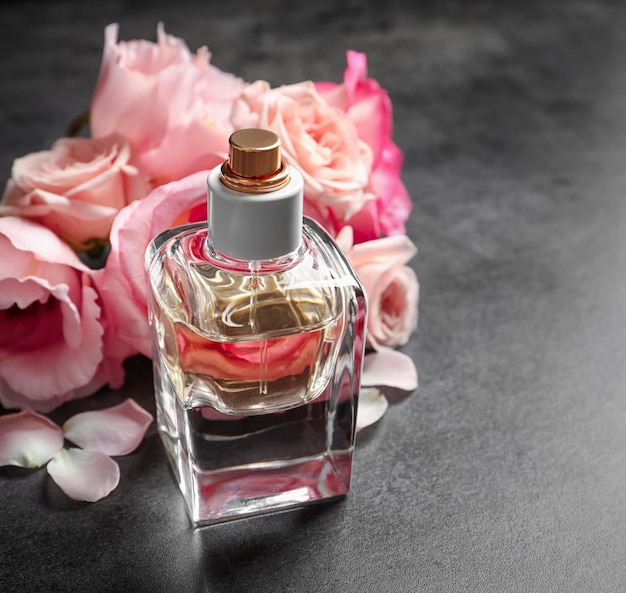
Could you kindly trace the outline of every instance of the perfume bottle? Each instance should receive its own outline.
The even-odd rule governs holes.
[[[358,394],[364,352],[367,305],[364,289],[342,252],[319,224],[303,217],[303,181],[300,173],[281,162],[279,137],[266,129],[245,129],[231,135],[228,160],[209,173],[209,221],[171,229],[158,235],[146,249],[146,267],[158,429],[193,523],[206,524],[283,509],[345,495],[350,489]]]

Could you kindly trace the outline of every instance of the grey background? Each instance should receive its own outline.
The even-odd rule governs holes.
[[[419,329],[405,350],[417,362],[420,389],[408,397],[395,397],[383,421],[358,436],[353,492],[339,503],[192,531],[153,425],[138,451],[120,459],[121,485],[110,497],[94,505],[71,502],[42,472],[0,470],[0,591],[260,591],[614,592],[626,590],[626,82],[626,6],[616,1],[577,0],[382,2],[253,2],[24,2],[0,4],[0,174],[5,183],[13,157],[48,147],[88,105],[99,67],[105,24],[118,21],[121,39],[154,38],[158,20],[193,49],[208,44],[215,65],[251,81],[261,77],[275,85],[308,79],[341,81],[347,48],[367,52],[370,74],[388,90],[394,105],[396,141],[405,153],[404,179],[414,202],[407,233],[421,250],[413,262],[422,286]],[[150,361],[139,358],[129,361],[125,387],[64,406],[51,416],[60,423],[78,410],[105,407],[131,396],[153,412]]]

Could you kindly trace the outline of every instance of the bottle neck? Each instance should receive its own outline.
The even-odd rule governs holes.
[[[240,274],[273,274],[286,271],[296,266],[304,257],[308,249],[308,242],[304,237],[295,250],[280,257],[267,259],[241,259],[233,258],[215,249],[210,230],[208,231],[204,248],[205,257],[211,264],[220,269]]]

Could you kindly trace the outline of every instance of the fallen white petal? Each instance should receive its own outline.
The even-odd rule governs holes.
[[[49,461],[63,446],[63,434],[60,427],[45,417],[30,410],[0,416],[0,466],[7,465],[30,468],[40,467]]]
[[[47,472],[66,495],[75,500],[94,502],[106,497],[119,484],[120,472],[118,464],[105,454],[97,451],[90,451],[74,448],[60,450],[47,465]]]
[[[140,444],[147,429],[153,419],[151,415],[130,398],[119,405],[103,410],[79,413],[68,420],[63,427],[65,438],[85,449],[102,452],[112,456],[123,455],[130,453]]]
[[[418,386],[418,379],[417,370],[414,363],[410,357],[400,352],[387,348],[381,348],[380,350],[366,355],[364,359],[363,373],[361,379],[361,384],[365,386],[386,386],[400,389],[404,391],[414,391]]]
[[[388,407],[388,402],[384,395],[376,388],[362,388],[360,391],[356,427],[357,432],[362,429],[378,421],[384,414]]]

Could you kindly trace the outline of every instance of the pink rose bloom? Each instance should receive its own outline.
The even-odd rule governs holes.
[[[79,251],[90,249],[96,241],[107,241],[113,219],[119,210],[134,200],[144,197],[148,189],[147,183],[135,164],[130,145],[120,136],[112,135],[98,139],[76,138],[63,138],[54,143],[50,150],[36,152],[14,160],[11,177],[7,184],[0,207],[0,215],[14,215],[33,219],[47,227]]]
[[[367,344],[373,348],[386,347],[392,348],[405,345],[417,327],[418,315],[419,286],[416,274],[411,268],[405,265],[417,252],[415,245],[405,236],[387,237],[353,245],[352,228],[344,227],[336,239],[338,243],[347,256],[364,286],[368,297],[369,306],[367,332]]]
[[[24,408],[47,412],[70,399],[89,395],[108,382],[113,387],[119,387],[123,381],[122,360],[126,352],[113,349],[105,353],[101,315],[97,292],[92,285],[88,270],[69,247],[47,228],[26,219],[15,217],[0,217],[0,403],[7,408]]]
[[[370,147],[373,158],[371,170],[369,189],[376,197],[347,222],[354,230],[355,241],[358,243],[376,238],[382,235],[400,235],[406,233],[404,224],[410,213],[412,205],[406,189],[400,177],[403,160],[402,152],[391,140],[393,126],[391,102],[387,93],[376,81],[367,77],[367,63],[365,54],[349,51],[347,55],[347,68],[344,74],[344,82],[340,85],[322,82],[316,84],[316,88],[326,102],[345,113],[353,123],[357,130],[359,138]]]
[[[181,178],[193,172],[209,169],[226,159],[228,148],[228,138],[232,130],[229,119],[232,103],[244,88],[243,81],[209,64],[210,54],[205,46],[192,55],[183,40],[166,34],[161,23],[157,28],[157,44],[143,40],[117,42],[118,24],[111,24],[105,28],[105,42],[101,67],[90,110],[90,122],[93,137],[99,137],[115,132],[126,136],[139,156],[140,163],[154,185]]]
[[[104,268],[93,273],[102,300],[105,313],[111,324],[111,339],[129,348],[132,353],[141,353],[151,358],[151,340],[147,312],[146,286],[144,268],[144,253],[149,242],[159,233],[172,227],[207,219],[207,182],[208,170],[156,188],[145,198],[130,205],[121,211],[114,222],[110,236],[111,248]]]
[[[369,146],[359,138],[356,127],[347,114],[326,102],[316,90],[313,82],[304,82],[271,89],[267,82],[258,81],[248,86],[234,105],[231,120],[236,129],[258,127],[273,130],[280,138],[283,161],[301,171],[304,179],[305,210],[333,232],[335,224],[341,225],[366,206],[374,197],[369,188],[369,177],[372,165],[372,152]]]

